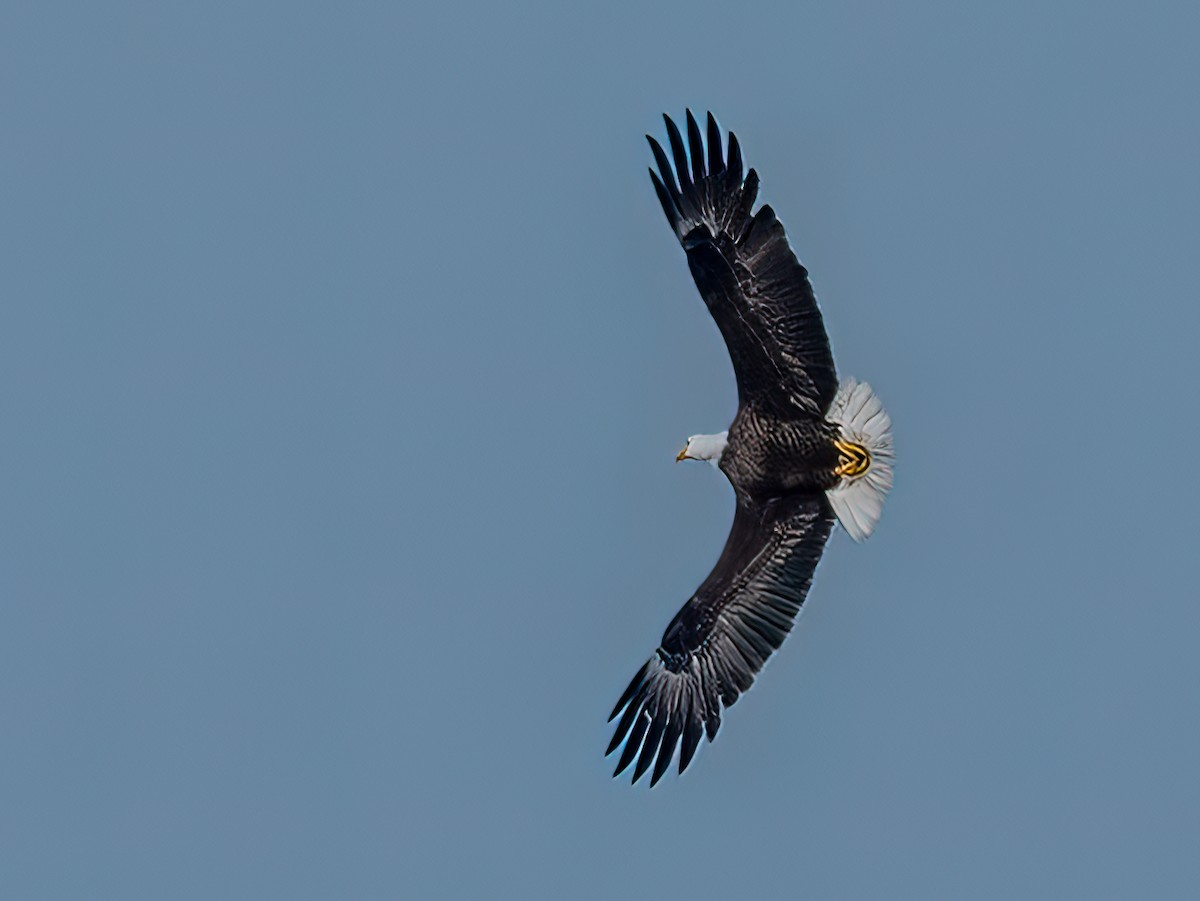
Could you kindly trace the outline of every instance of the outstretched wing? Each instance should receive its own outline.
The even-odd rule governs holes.
[[[740,404],[752,403],[783,418],[801,415],[821,416],[828,408],[837,390],[837,377],[825,328],[807,272],[790,248],[783,227],[769,205],[750,215],[760,182],[753,168],[743,178],[740,146],[732,131],[728,136],[728,155],[724,154],[720,132],[711,112],[707,119],[707,155],[697,122],[687,111],[688,150],[674,122],[664,115],[675,168],[658,142],[647,134],[660,173],[649,171],[665,214],[686,252],[693,277],[726,342],[737,377]]]
[[[658,651],[634,677],[608,719],[621,715],[606,756],[626,741],[613,776],[625,770],[637,758],[632,781],[636,782],[654,762],[651,786],[666,772],[680,741],[679,773],[689,765],[704,732],[711,742],[718,730],[722,707],[730,707],[749,686],[770,655],[780,646],[798,616],[834,520],[824,495],[794,495],[759,506],[740,498],[729,538],[714,570],[668,626]]]

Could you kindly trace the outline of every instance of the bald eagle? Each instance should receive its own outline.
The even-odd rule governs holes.
[[[707,144],[691,111],[686,112],[687,143],[672,120],[664,115],[671,156],[647,134],[657,169],[649,174],[668,222],[683,247],[691,274],[727,345],[736,376],[739,410],[726,432],[691,436],[676,459],[708,461],[726,475],[736,494],[736,508],[731,531],[715,568],[668,625],[656,654],[635,674],[608,719],[620,717],[606,755],[622,747],[614,777],[634,763],[634,783],[653,765],[652,786],[666,773],[678,747],[680,774],[688,767],[704,734],[711,742],[719,729],[722,709],[735,703],[791,629],[809,589],[815,569],[836,520],[858,542],[869,536],[879,520],[885,495],[891,487],[894,456],[890,418],[868,384],[849,379],[839,385],[827,335],[806,268],[797,259],[773,210],[767,204],[752,213],[760,181],[753,168],[744,173],[738,138],[730,131],[726,148],[712,113],[707,117]]]

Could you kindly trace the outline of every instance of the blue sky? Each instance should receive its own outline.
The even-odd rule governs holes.
[[[0,101],[3,105],[0,303],[0,593],[0,895],[16,898],[551,898],[792,896],[828,899],[1194,898],[1200,889],[1195,553],[1197,400],[1195,239],[1200,232],[1199,14],[1191,4],[890,4],[432,5],[48,4],[13,6],[0,16]],[[644,134],[690,105],[734,130],[817,287],[841,373],[871,380],[896,425],[897,482],[876,535],[862,547],[834,534],[798,628],[686,773],[649,790],[609,778],[607,711],[718,554],[733,510],[730,489],[710,468],[672,462],[686,435],[725,429],[737,404],[730,366],[651,190]]]

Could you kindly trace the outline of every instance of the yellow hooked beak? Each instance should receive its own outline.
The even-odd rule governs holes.
[[[687,458],[687,452],[688,448],[685,444],[685,446],[679,453],[676,457],[676,462],[680,462]]]

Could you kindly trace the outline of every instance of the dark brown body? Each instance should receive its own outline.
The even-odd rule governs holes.
[[[808,418],[780,420],[773,416],[760,414],[754,405],[748,404],[741,408],[729,430],[728,443],[719,465],[739,494],[762,500],[795,492],[819,494],[835,486],[840,479],[834,474],[838,463],[838,452],[833,442],[839,435],[838,427],[822,419]]]

